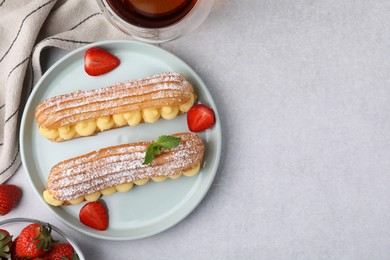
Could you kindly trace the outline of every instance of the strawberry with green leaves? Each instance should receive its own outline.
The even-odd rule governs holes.
[[[9,213],[10,211],[16,207],[20,200],[22,195],[22,191],[18,186],[11,184],[0,184],[0,215],[5,215]]]
[[[15,243],[15,253],[18,258],[31,258],[43,256],[46,252],[50,251],[52,245],[54,241],[51,235],[51,227],[47,224],[42,224],[34,223],[28,225],[22,230],[17,239]]]
[[[9,259],[11,255],[12,241],[12,237],[8,231],[3,229],[0,229],[0,259]]]

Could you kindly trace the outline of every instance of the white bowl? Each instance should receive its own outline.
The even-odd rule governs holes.
[[[52,230],[52,233],[53,239],[61,242],[65,242],[69,243],[77,254],[80,260],[85,260],[85,258],[80,249],[74,241],[74,240],[69,237],[62,231],[60,229],[49,223],[34,219],[24,218],[10,218],[12,219],[8,219],[1,221],[0,222],[0,226],[1,228],[6,230],[12,235],[15,237],[21,232],[24,227],[31,223],[45,224],[49,224]]]

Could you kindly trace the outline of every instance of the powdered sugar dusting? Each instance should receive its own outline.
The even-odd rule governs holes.
[[[116,83],[110,86],[92,90],[82,91],[77,91],[67,94],[53,97],[46,100],[39,104],[36,109],[35,114],[36,119],[39,124],[47,128],[55,128],[66,125],[72,124],[79,121],[96,118],[98,116],[105,116],[114,114],[124,110],[129,111],[138,110],[141,108],[151,108],[161,106],[161,100],[166,100],[164,105],[168,105],[181,104],[186,102],[190,99],[193,89],[191,85],[181,74],[173,72],[166,72],[142,79]]]
[[[147,147],[152,142],[145,142],[109,147],[102,150],[61,162],[52,168],[47,185],[49,191],[57,200],[70,200],[76,198],[117,185],[145,178],[175,175],[194,168],[201,163],[204,151],[204,146],[202,140],[197,134],[191,133],[183,133],[173,135],[181,138],[180,145],[170,150],[166,150],[162,149],[162,153],[149,165],[142,165]]]

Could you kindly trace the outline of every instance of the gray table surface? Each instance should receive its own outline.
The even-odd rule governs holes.
[[[182,222],[166,231],[145,239],[123,242],[111,242],[88,237],[69,228],[52,215],[38,199],[27,179],[23,168],[9,181],[23,187],[25,199],[8,217],[32,217],[51,222],[60,227],[77,241],[88,259],[360,259],[390,259],[390,56],[390,0],[325,0],[321,1],[303,0],[244,1],[218,0],[211,14],[202,27],[185,37],[160,46],[177,55],[194,68],[208,86],[220,113],[223,135],[223,151],[219,169],[215,181],[202,203]],[[58,51],[50,54],[53,60],[62,53]]]

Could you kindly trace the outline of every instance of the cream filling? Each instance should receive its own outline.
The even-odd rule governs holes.
[[[90,194],[77,198],[67,201],[73,205],[82,203],[85,200],[89,202],[97,201],[101,195],[110,195],[116,192],[116,191],[121,192],[127,192],[131,190],[135,184],[139,186],[145,185],[151,179],[157,182],[165,181],[168,177],[172,179],[177,179],[183,175],[189,177],[194,176],[198,173],[200,168],[200,163],[198,166],[183,173],[178,174],[170,176],[163,176],[147,178],[142,179],[131,182],[118,185]],[[53,206],[59,206],[63,205],[65,201],[56,200],[46,189],[43,193],[43,197],[45,201],[49,204]]]
[[[43,197],[45,201],[49,204],[53,206],[60,206],[65,202],[63,201],[62,201],[54,199],[53,195],[48,192],[50,191],[45,190],[43,193]]]
[[[124,126],[128,124],[126,120],[123,115],[124,114],[117,114],[113,115],[113,120],[115,124],[115,125],[120,126],[118,127]]]
[[[139,186],[145,185],[148,181],[149,182],[150,179],[149,178],[145,178],[143,179],[136,180],[132,181],[135,182],[133,183]]]
[[[126,121],[127,121],[128,125],[133,126],[134,126],[138,125],[141,121],[142,120],[141,111],[133,111],[131,112],[123,113],[123,116]]]
[[[71,139],[76,135],[76,131],[74,126],[63,126],[58,128],[59,135],[63,140],[67,140]]]
[[[147,109],[143,109],[142,112],[142,117],[144,121],[144,122],[149,123],[153,123],[157,121],[160,117],[160,114],[159,109],[153,108],[149,108]]]
[[[195,176],[198,172],[200,168],[200,163],[198,166],[183,173],[184,176],[190,177]]]
[[[115,125],[114,120],[109,116],[103,116],[105,117],[101,117],[97,118],[96,123],[97,126],[100,130],[101,131],[107,130],[111,128]]]
[[[167,176],[160,176],[156,177],[151,177],[152,180],[156,182],[160,182],[164,181],[169,177]]]
[[[69,203],[73,205],[75,205],[79,204],[84,201],[85,197],[84,199],[84,196],[80,197],[75,199],[69,200]]]
[[[167,120],[175,119],[179,112],[179,107],[175,106],[165,106],[161,108],[161,117]]]
[[[101,191],[101,194],[104,195],[110,195],[116,192],[116,188],[115,186],[113,187],[107,188]]]
[[[134,187],[133,182],[129,182],[131,183],[126,183],[118,185],[115,186],[116,190],[119,192],[126,192],[130,191],[133,187],[133,185]]]
[[[85,120],[87,121],[83,121],[76,124],[75,127],[76,132],[81,136],[88,136],[93,134],[96,130],[97,125],[95,120]]]
[[[195,97],[193,93],[191,93],[191,95],[190,100],[183,104],[179,106],[179,110],[183,112],[188,112],[189,110],[193,105],[195,101]]]
[[[182,175],[182,173],[179,174],[168,176],[169,178],[174,180],[180,178]]]
[[[100,197],[101,196],[101,192],[100,191],[96,191],[98,192],[95,192],[91,194],[85,195],[85,200],[89,202],[97,201]]]
[[[49,139],[56,139],[59,135],[58,129],[47,129],[43,127],[41,127],[40,125],[39,130],[41,134],[42,135]]]

